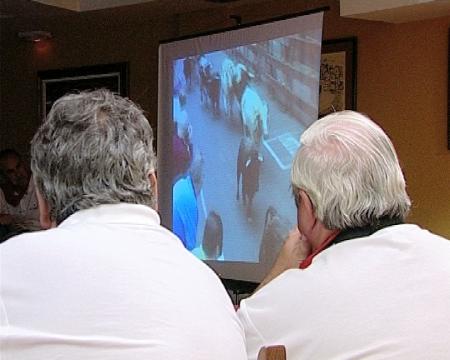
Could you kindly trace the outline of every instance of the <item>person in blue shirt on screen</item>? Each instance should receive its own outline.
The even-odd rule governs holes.
[[[196,245],[198,218],[198,206],[197,202],[202,186],[202,175],[203,159],[199,153],[192,161],[191,165],[186,173],[182,174],[175,183],[173,187],[173,211],[172,215],[173,231],[180,239],[188,250],[192,250]]]

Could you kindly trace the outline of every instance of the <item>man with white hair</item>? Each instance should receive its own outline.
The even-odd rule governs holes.
[[[187,251],[177,237],[160,225],[156,204],[157,188],[155,173],[156,158],[153,149],[153,132],[141,109],[129,100],[104,90],[65,95],[55,103],[46,120],[34,136],[31,149],[33,175],[35,180],[42,224],[47,230],[24,234],[0,245],[0,358],[28,360],[43,359],[61,359],[70,360],[91,359],[114,360],[135,359],[242,360],[246,358],[243,331],[229,297],[218,278],[211,269]]]
[[[403,175],[392,143],[382,129],[367,117],[357,112],[344,111],[329,115],[315,122],[301,136],[301,145],[292,164],[291,183],[297,207],[298,229],[290,233],[271,271],[255,294],[242,302],[238,313],[246,331],[248,359],[255,359],[258,351],[263,346],[281,344],[286,346],[288,359],[446,359],[450,353],[450,242],[415,225],[404,223],[410,204]]]

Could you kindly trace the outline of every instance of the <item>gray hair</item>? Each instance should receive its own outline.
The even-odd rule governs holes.
[[[383,130],[366,116],[352,111],[343,111],[328,115],[316,121],[302,135],[300,148],[295,157],[291,171],[291,183],[294,191],[303,190],[308,194],[314,207],[317,218],[329,229],[344,229],[376,224],[381,217],[399,218],[404,220],[410,208],[411,203],[406,191],[405,181],[393,144]]]
[[[139,107],[130,100],[114,94],[106,89],[93,91],[66,95],[56,101],[49,113],[46,120],[38,130],[31,143],[31,166],[37,187],[48,203],[51,210],[51,217],[59,223],[74,212],[103,204],[128,203],[140,204],[155,207],[156,195],[152,193],[149,176],[155,170],[156,160],[153,148],[153,134],[150,124]]]

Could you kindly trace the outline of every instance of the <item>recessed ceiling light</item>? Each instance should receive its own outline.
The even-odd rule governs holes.
[[[53,37],[51,33],[46,31],[43,31],[37,30],[35,31],[23,31],[18,33],[18,37],[25,40],[26,41],[34,42],[38,42],[50,39]]]

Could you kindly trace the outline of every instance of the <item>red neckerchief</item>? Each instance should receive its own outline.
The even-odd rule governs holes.
[[[308,267],[311,264],[314,257],[329,246],[331,244],[338,234],[338,233],[334,234],[331,234],[328,238],[324,240],[320,246],[313,252],[302,261],[300,262],[299,267],[300,269],[304,269]]]

